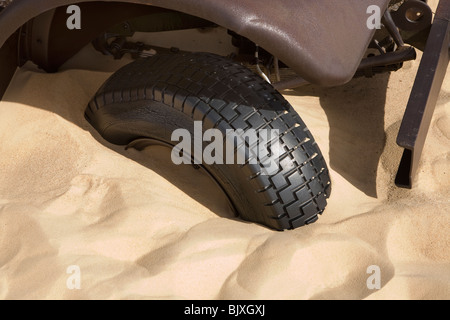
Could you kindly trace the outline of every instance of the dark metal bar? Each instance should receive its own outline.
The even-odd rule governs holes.
[[[357,71],[378,67],[382,67],[396,64],[416,59],[416,50],[412,47],[403,47],[402,49],[384,54],[363,59]],[[297,77],[276,83],[272,85],[279,91],[287,89],[295,88],[309,84],[309,82],[301,77]]]
[[[403,48],[399,50],[392,52],[363,59],[358,69],[358,70],[362,70],[375,67],[386,66],[404,62],[406,61],[415,60],[417,56],[414,47],[406,47],[408,48]]]
[[[449,61],[450,27],[450,1],[446,0],[440,0],[433,24],[411,94],[397,139],[397,144],[405,149],[399,168],[396,179],[396,183],[398,187],[412,188],[419,164],[426,138],[431,122],[434,111],[445,76]]]
[[[397,45],[398,47],[402,47],[405,45],[402,37],[395,23],[389,10],[386,10],[386,11],[383,17],[383,23],[390,34]]]

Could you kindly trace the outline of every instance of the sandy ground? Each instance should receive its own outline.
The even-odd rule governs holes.
[[[104,65],[95,61],[95,72],[75,68],[77,59],[83,60],[87,49],[57,74],[44,74],[29,64],[17,71],[0,107],[0,299],[383,299],[450,299],[450,178],[450,76],[445,81],[432,123],[422,160],[416,185],[413,190],[397,189],[393,181],[402,150],[394,144],[419,61],[409,63],[399,72],[370,79],[357,79],[342,87],[326,89],[311,86],[284,93],[311,129],[331,169],[333,191],[326,212],[315,225],[286,232],[276,232],[255,224],[246,223],[234,218],[224,197],[209,179],[194,169],[172,165],[167,150],[155,147],[140,152],[110,145],[99,136],[82,115],[90,98],[118,65],[106,60]],[[70,290],[67,285],[71,265],[80,269],[81,290]],[[367,285],[371,265],[380,269],[381,289],[370,290]]]

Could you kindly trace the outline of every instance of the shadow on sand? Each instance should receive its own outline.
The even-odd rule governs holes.
[[[382,74],[370,79],[364,78],[354,79],[346,85],[333,88],[326,88],[310,85],[284,92],[285,95],[308,96],[316,96],[320,98],[320,103],[327,116],[330,127],[329,143],[330,147],[329,156],[330,160],[329,166],[356,187],[367,195],[373,197],[377,197],[377,190],[376,181],[378,164],[386,142],[384,123],[386,95],[390,74]]]

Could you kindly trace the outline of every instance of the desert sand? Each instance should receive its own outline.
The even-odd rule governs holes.
[[[278,232],[234,218],[224,196],[206,176],[190,167],[177,167],[171,163],[169,151],[160,147],[152,147],[142,152],[112,145],[102,139],[82,116],[90,99],[106,79],[123,63],[102,58],[99,62],[86,61],[85,56],[92,53],[88,47],[56,74],[46,74],[29,63],[17,71],[0,107],[0,299],[450,299],[450,77],[446,78],[432,122],[415,187],[411,190],[397,189],[393,183],[402,152],[395,141],[420,59],[407,64],[399,72],[354,80],[342,87],[327,89],[311,86],[283,92],[313,133],[330,166],[333,190],[327,209],[316,224],[292,231]],[[72,291],[67,285],[69,266],[79,266],[81,289]],[[371,265],[380,269],[381,289],[368,289],[367,282]],[[93,64],[93,70],[77,69],[77,59]]]

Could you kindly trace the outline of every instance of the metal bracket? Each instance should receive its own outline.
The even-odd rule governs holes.
[[[450,29],[450,2],[447,0],[440,0],[431,30],[410,97],[397,139],[397,144],[405,149],[399,168],[395,182],[397,186],[407,188],[412,188],[417,171],[427,135],[438,98],[446,73],[449,61]]]

